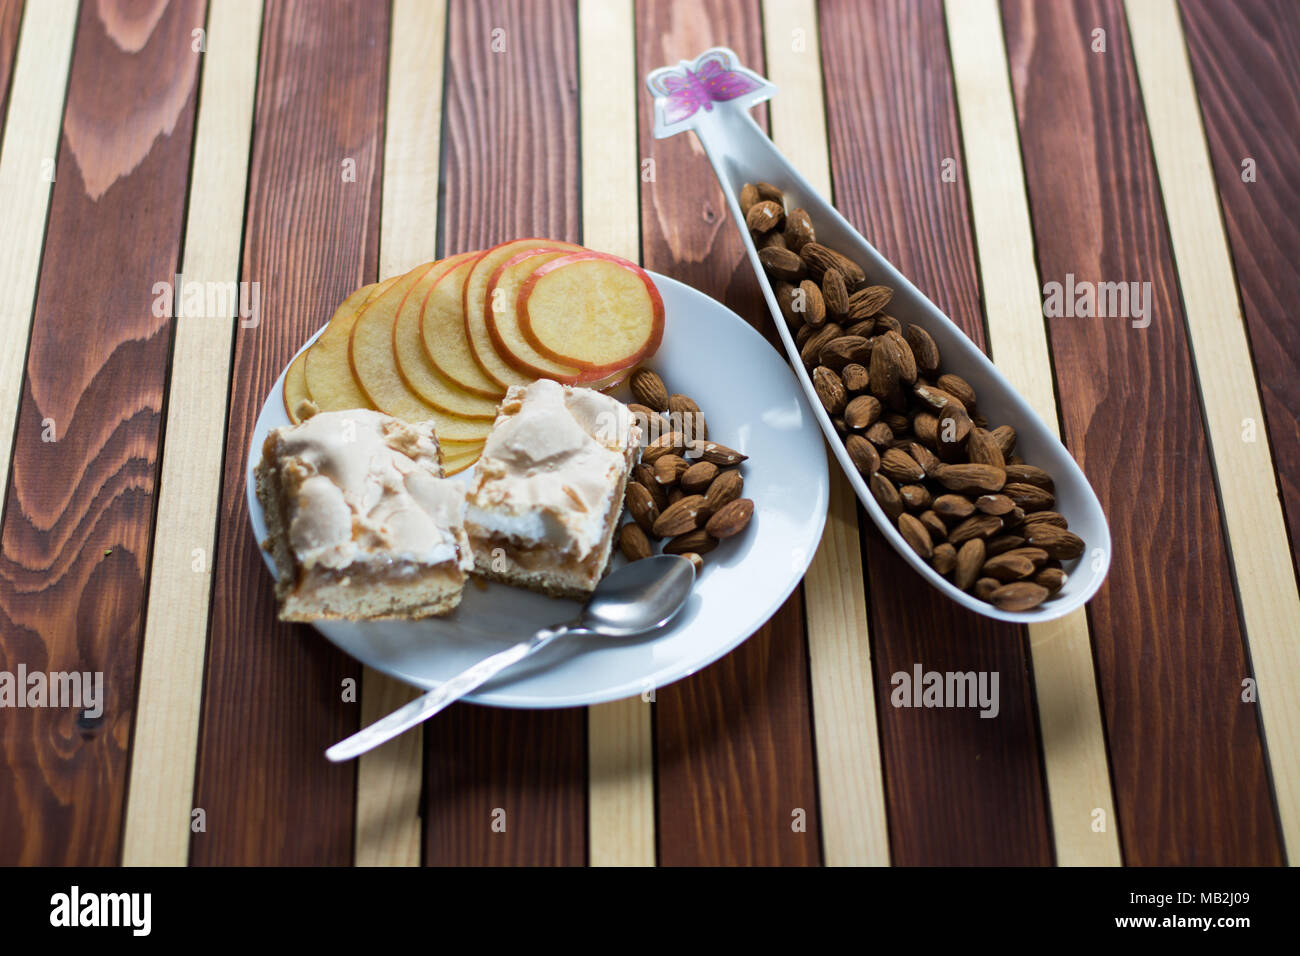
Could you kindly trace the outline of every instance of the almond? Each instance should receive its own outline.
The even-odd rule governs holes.
[[[868,387],[869,381],[867,368],[863,364],[855,363],[850,363],[841,370],[841,377],[847,390],[852,393],[864,392]]]
[[[1001,516],[1007,515],[1016,507],[1015,503],[1005,495],[999,494],[983,495],[976,499],[975,506],[978,510],[986,514]]]
[[[881,337],[891,343],[897,356],[899,364],[899,376],[902,382],[910,386],[914,384],[918,377],[918,370],[915,358],[905,338],[897,331],[891,329],[885,332]]]
[[[662,487],[659,483],[652,467],[643,463],[639,463],[633,468],[632,475],[633,481],[645,487],[654,501],[657,508],[661,510],[668,505],[667,497]]]
[[[668,408],[668,393],[662,379],[651,370],[642,368],[633,373],[629,383],[632,391],[638,403],[657,412],[665,412]]]
[[[1034,582],[1047,589],[1050,595],[1054,595],[1059,592],[1066,582],[1067,576],[1063,570],[1058,568],[1045,568],[1036,574]]]
[[[801,359],[806,368],[810,369],[817,364],[820,351],[826,344],[844,334],[840,326],[832,322],[828,322],[819,329],[815,330],[802,346],[800,351]]]
[[[717,546],[717,539],[712,537],[701,527],[676,536],[664,543],[662,550],[666,554],[684,555],[691,553],[702,555],[711,551]]]
[[[902,324],[895,318],[889,315],[883,313],[875,316],[876,330],[878,334],[882,334],[886,331],[893,331],[901,336],[903,331]]]
[[[1026,546],[1013,549],[1004,553],[1020,556],[1030,560],[1036,569],[1042,569],[1050,559],[1049,555],[1043,549],[1030,546]]]
[[[698,527],[706,507],[706,501],[703,495],[694,494],[683,497],[663,511],[653,525],[653,533],[659,537],[673,537],[694,529]]]
[[[701,459],[720,466],[731,466],[747,460],[748,456],[719,443],[710,441],[694,440],[686,443],[686,454],[693,459]]]
[[[864,435],[871,442],[881,448],[890,446],[894,440],[894,434],[888,423],[882,421],[878,421],[865,431]]]
[[[1054,490],[1054,481],[1049,473],[1040,468],[1024,464],[1007,465],[1007,481],[1012,482],[1033,485],[1050,491]]]
[[[938,416],[937,436],[938,440],[937,452],[941,459],[952,460],[960,456],[963,447],[973,427],[973,423],[969,415],[962,407],[955,405],[948,405]]]
[[[708,489],[719,473],[718,465],[705,461],[699,461],[689,467],[681,476],[680,485],[687,494],[702,494]]]
[[[644,530],[636,523],[630,523],[622,526],[619,533],[619,543],[620,549],[629,561],[635,561],[650,557],[653,552],[649,541]]]
[[[931,475],[942,467],[942,462],[927,448],[918,442],[914,441],[909,443],[907,450],[922,468],[927,475]]]
[[[968,383],[957,375],[949,374],[944,374],[937,379],[935,384],[945,391],[956,396],[969,412],[976,407],[976,397],[974,391]]]
[[[1026,541],[1030,544],[1045,551],[1049,557],[1061,560],[1069,560],[1080,557],[1086,548],[1082,539],[1074,533],[1045,522],[1027,523],[1024,534]]]
[[[760,262],[771,277],[790,282],[799,282],[806,274],[806,267],[798,254],[788,249],[775,245],[769,245],[759,250],[758,255]]]
[[[1017,437],[1015,429],[1012,426],[1006,425],[993,429],[991,433],[999,448],[1005,458],[1010,456],[1016,445]]]
[[[936,498],[933,503],[933,509],[942,517],[957,520],[965,519],[975,513],[975,505],[967,498],[960,495],[946,494]]]
[[[761,198],[759,195],[757,187],[752,183],[746,183],[742,188],[739,195],[739,204],[743,215],[747,216],[750,210]]]
[[[1036,485],[1010,481],[1001,489],[1004,494],[1027,513],[1052,509],[1055,503],[1055,498],[1051,491]]]
[[[996,516],[975,514],[961,522],[949,532],[948,539],[951,543],[957,546],[976,538],[988,538],[1002,528],[1002,520]]]
[[[946,541],[947,535],[947,527],[941,518],[932,508],[924,511],[919,515],[919,519],[929,532],[933,541]]]
[[[755,203],[746,214],[746,225],[752,234],[761,235],[781,226],[784,220],[784,211],[780,204],[771,200],[765,200]]]
[[[925,527],[917,518],[910,514],[904,513],[898,517],[897,522],[900,533],[914,551],[924,560],[930,560],[933,554],[933,547],[929,534]]]
[[[983,577],[976,580],[973,590],[974,595],[981,600],[989,601],[993,593],[1003,585],[994,578]]]
[[[1029,610],[1041,604],[1048,596],[1048,590],[1041,585],[1026,581],[1019,581],[999,587],[987,599],[1001,610],[1015,612]]]
[[[957,397],[935,386],[918,384],[914,389],[914,393],[921,402],[935,411],[939,412],[949,405],[958,405],[964,410],[965,406]]]
[[[827,312],[832,319],[838,322],[846,317],[849,309],[849,295],[843,273],[834,267],[825,271],[821,279],[821,288]]]
[[[846,403],[847,393],[839,376],[831,369],[819,364],[812,372],[812,382],[819,400],[829,415],[837,415],[844,411]]]
[[[835,269],[842,274],[848,287],[855,288],[865,281],[865,274],[860,266],[841,254],[811,240],[800,248],[799,253],[815,278],[821,279],[829,269]]]
[[[712,538],[723,539],[739,534],[748,525],[753,514],[754,504],[752,500],[744,498],[738,498],[726,504],[708,519],[705,529]]]
[[[905,337],[915,357],[918,368],[923,374],[932,375],[937,373],[940,365],[940,355],[936,344],[930,334],[924,329],[916,325],[909,325],[905,332]]]
[[[867,395],[859,395],[848,402],[844,412],[844,419],[848,428],[858,431],[868,428],[878,420],[882,410],[879,400],[873,396]],[[847,372],[847,368],[845,383],[847,389]]]
[[[802,295],[802,300],[796,302],[801,308],[804,320],[809,325],[815,328],[821,327],[827,321],[827,308],[820,288],[811,279],[803,279],[800,283],[798,288]]]
[[[941,467],[935,476],[943,486],[953,491],[965,493],[969,492],[996,493],[1002,490],[1005,483],[1005,471],[990,465],[976,464],[946,464]]]
[[[907,484],[899,487],[899,493],[907,509],[911,511],[923,511],[928,508],[932,502],[932,495],[924,486],[916,484]]]
[[[729,469],[719,473],[705,491],[706,506],[710,511],[715,513],[728,503],[739,497],[743,489],[744,481],[743,477],[737,469]]]
[[[966,451],[971,463],[991,465],[997,467],[1005,467],[1005,458],[997,442],[993,437],[992,433],[983,428],[976,427],[971,430],[966,443]],[[1008,474],[1008,481],[1014,480]]]
[[[1026,514],[1023,520],[1026,525],[1032,522],[1045,522],[1056,526],[1063,529],[1068,528],[1068,522],[1062,515],[1054,511],[1040,511],[1030,514]]]
[[[933,568],[941,575],[948,575],[956,565],[957,550],[950,544],[946,542],[933,546],[931,562]]]
[[[818,356],[820,363],[838,371],[851,363],[860,363],[868,360],[872,349],[865,337],[844,335],[833,339],[821,348]]]
[[[675,454],[680,452],[685,448],[684,437],[680,431],[671,431],[660,435],[644,447],[641,456],[641,461],[646,464],[652,465],[661,457],[667,454]]]
[[[893,290],[887,286],[877,285],[866,287],[850,295],[848,303],[848,316],[855,321],[864,319],[882,311],[892,299]]]
[[[815,232],[810,218],[807,212],[801,208],[794,208],[787,213],[784,234],[786,245],[797,253],[807,242],[815,241]]]
[[[674,453],[667,453],[656,459],[653,465],[655,480],[659,485],[665,487],[675,485],[690,465],[684,458]]]
[[[845,446],[849,456],[860,473],[865,477],[869,477],[877,471],[880,465],[880,457],[875,447],[866,438],[856,434],[850,434],[845,439]]]
[[[648,489],[639,483],[635,482],[629,482],[626,487],[625,498],[626,505],[629,513],[636,523],[647,534],[653,533],[654,524],[660,514],[660,509]]]
[[[991,577],[1003,582],[1008,582],[1025,579],[1034,574],[1035,570],[1033,562],[1027,558],[1014,552],[1007,552],[991,558],[986,561],[981,571],[982,576]]]
[[[795,332],[803,327],[805,320],[805,311],[796,308],[797,300],[797,287],[791,283],[777,280],[772,283],[773,293],[780,311],[791,331]]]
[[[759,181],[754,184],[756,188],[759,200],[764,200],[773,201],[784,208],[784,196],[782,190],[769,182]]]
[[[704,565],[703,558],[698,552],[682,552],[680,556],[689,560],[692,564],[695,570],[696,576],[702,573]]]
[[[989,539],[987,547],[988,556],[994,556],[1021,548],[1026,544],[1025,539],[1016,535],[1006,534]]]
[[[900,448],[889,448],[882,453],[880,470],[890,479],[899,483],[919,482],[925,477],[924,471],[914,459]]]
[[[773,230],[763,235],[756,237],[756,245],[759,250],[766,248],[773,247],[784,249],[788,249],[783,233],[779,231]]]
[[[878,471],[870,475],[869,485],[873,495],[891,521],[896,521],[904,510],[903,502],[895,486],[883,475]]]
[[[985,544],[982,539],[976,538],[963,542],[957,550],[956,560],[953,572],[953,582],[955,586],[964,591],[969,590],[976,580],[980,570],[985,562]]]
[[[895,343],[883,338],[873,345],[870,356],[869,367],[869,386],[872,394],[882,401],[895,400],[900,394],[900,387],[902,358]]]
[[[868,318],[863,320],[854,322],[845,328],[845,334],[857,335],[870,338],[875,332],[876,322],[874,318]]]

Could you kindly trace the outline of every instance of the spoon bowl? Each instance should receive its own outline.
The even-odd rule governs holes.
[[[582,611],[578,626],[584,631],[603,636],[624,637],[643,633],[661,627],[681,608],[689,596],[694,583],[695,570],[690,560],[674,555],[656,555],[633,562],[613,572],[603,579]]]

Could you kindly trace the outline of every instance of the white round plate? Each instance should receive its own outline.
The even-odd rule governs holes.
[[[555,642],[465,699],[476,703],[515,708],[550,708],[590,705],[637,695],[688,676],[734,649],[767,621],[800,582],[819,544],[828,508],[828,472],[824,441],[795,377],[778,352],[733,311],[683,283],[651,273],[665,304],[666,326],[662,346],[652,362],[669,386],[694,398],[706,414],[710,437],[746,453],[744,495],[755,501],[755,515],[748,528],[710,553],[689,603],[668,627],[644,637],[620,640],[570,638]],[[580,605],[474,578],[467,584],[461,606],[449,616],[418,621],[364,622],[320,621],[313,625],[339,648],[369,666],[418,687],[431,689],[479,660],[520,640],[542,627],[574,619]],[[266,523],[255,493],[253,470],[268,430],[289,423],[282,402],[283,372],[262,407],[248,450],[247,499],[255,541],[266,539]],[[454,477],[469,483],[472,469]]]

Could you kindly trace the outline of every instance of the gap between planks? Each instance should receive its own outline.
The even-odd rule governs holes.
[[[123,865],[186,865],[191,837],[190,826],[205,660],[234,322],[191,318],[176,321],[159,492],[123,844]],[[262,0],[223,0],[209,8],[182,271],[190,279],[224,283],[238,279],[262,14]]]
[[[1300,604],[1268,438],[1246,440],[1247,429],[1263,431],[1264,419],[1233,268],[1179,14],[1174,0],[1125,0],[1129,30],[1165,209],[1231,554],[1264,731],[1264,739],[1284,841],[1294,863],[1295,848],[1300,845],[1300,649],[1294,639]],[[1242,157],[1223,158],[1235,166]]]
[[[388,76],[379,265],[379,278],[399,275],[436,257],[439,182],[447,0],[397,0],[393,3]],[[420,725],[361,757],[358,764],[354,863],[359,866],[419,866],[421,859],[422,835],[421,808],[424,732]],[[361,725],[366,726],[413,699],[420,691],[366,666],[362,672]]]
[[[846,478],[832,462],[829,515],[822,541],[804,580],[804,593],[824,861],[831,866],[889,865],[889,842],[880,743],[878,734],[856,498]],[[762,0],[767,74],[781,93],[768,104],[774,144],[824,197],[832,193],[816,0]]]
[[[0,153],[0,210],[4,210],[4,229],[0,231],[0,340],[6,344],[0,352],[0,477],[8,477],[18,412],[48,210],[53,185],[62,118],[78,12],[77,0],[51,0],[26,5],[14,62],[8,110]]]
[[[578,36],[583,244],[639,262],[640,246],[635,23],[634,0],[578,0]],[[653,723],[653,705],[637,696],[588,708],[589,819],[588,824],[589,863],[595,866],[654,866],[656,859]]]
[[[1019,149],[1019,137],[998,0],[944,0],[948,34],[991,353],[999,368],[1056,434],[1059,420],[1040,297],[1033,237]],[[1032,666],[1056,856],[1059,865],[1120,865],[1121,856],[1086,613],[1081,609],[1065,617],[1028,627]],[[1097,810],[1101,810],[1104,830],[1092,830]]]

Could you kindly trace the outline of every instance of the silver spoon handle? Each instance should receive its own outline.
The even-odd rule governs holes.
[[[540,649],[556,638],[573,630],[570,624],[540,630],[530,638],[480,661],[444,683],[349,737],[328,748],[324,755],[333,763],[352,759],[381,745],[436,714],[454,702],[477,688],[497,674]]]

